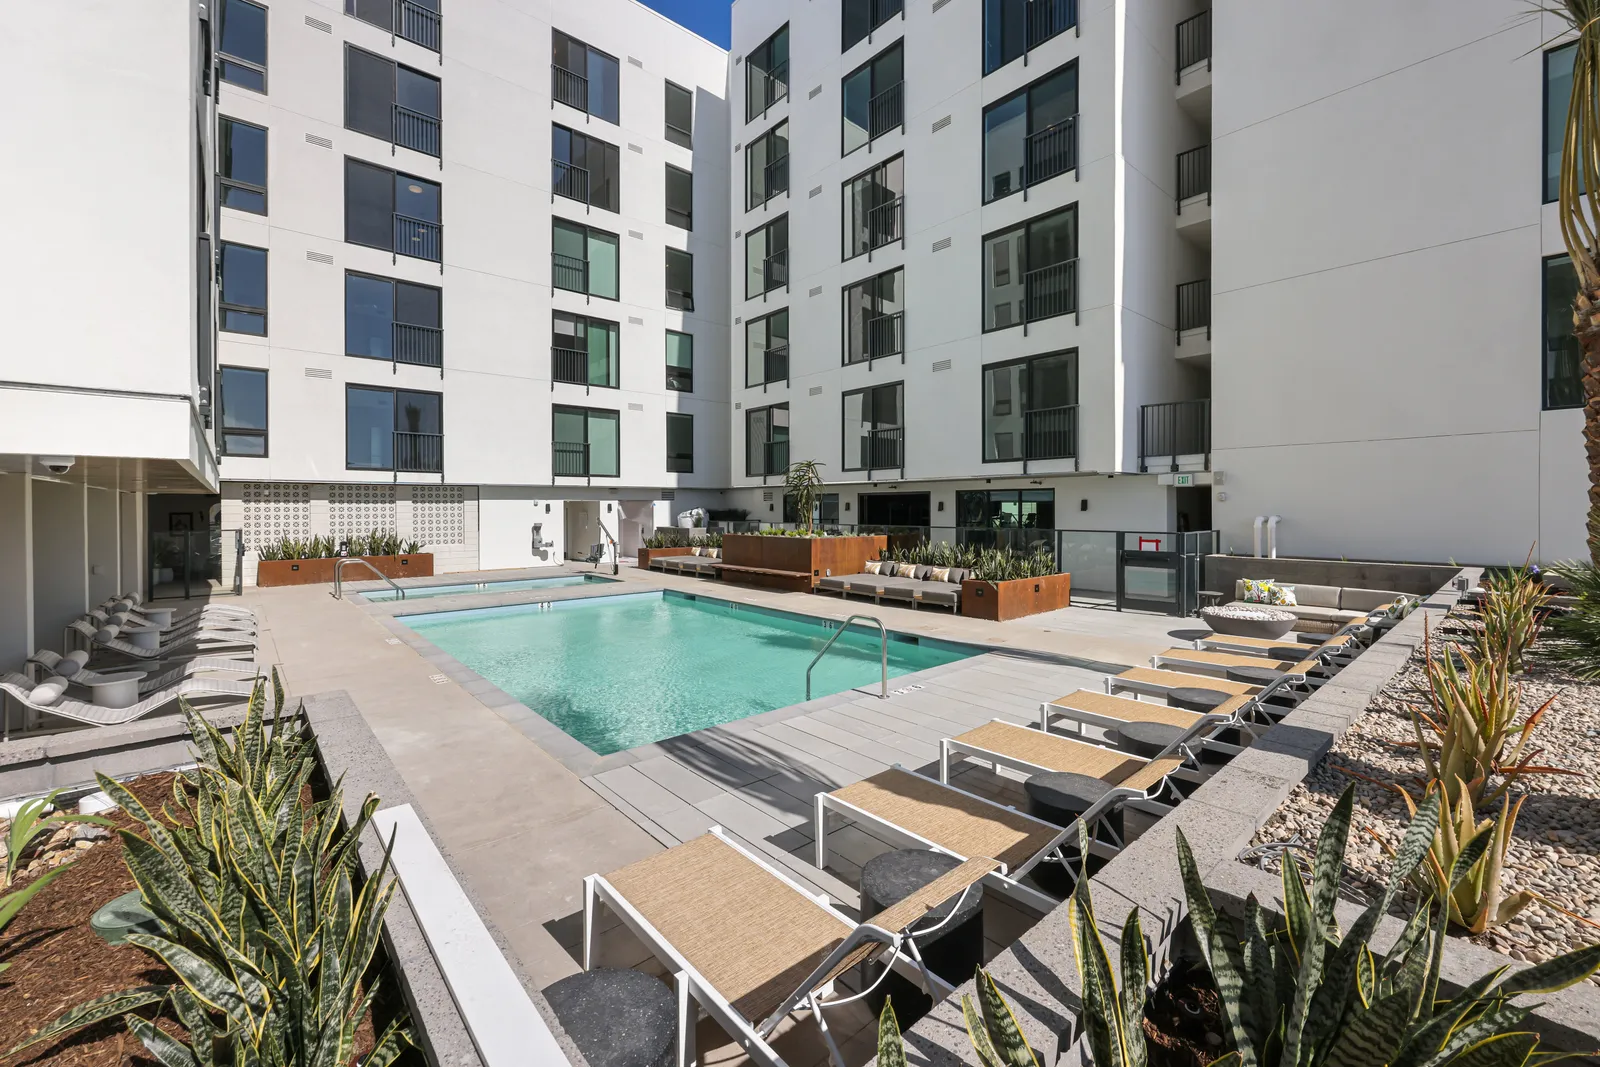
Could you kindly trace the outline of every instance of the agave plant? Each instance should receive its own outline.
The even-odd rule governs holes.
[[[1542,648],[1542,655],[1558,662],[1581,678],[1588,680],[1600,678],[1600,567],[1589,561],[1569,561],[1551,565],[1551,569],[1570,589],[1576,601],[1575,606],[1569,611],[1552,615],[1548,622],[1548,636]]]
[[[792,499],[800,517],[800,524],[806,534],[812,533],[814,513],[824,485],[820,470],[822,464],[812,460],[792,462],[785,473],[784,495]]]
[[[1501,658],[1513,674],[1522,671],[1524,657],[1537,640],[1547,615],[1550,595],[1543,583],[1537,579],[1537,568],[1532,565],[1530,550],[1529,559],[1520,567],[1482,579],[1486,593],[1479,608],[1485,628],[1479,642],[1481,654],[1486,658]]]
[[[231,742],[184,702],[182,709],[195,740],[198,767],[176,777],[171,803],[180,816],[157,816],[117,782],[100,775],[100,786],[145,829],[143,835],[120,830],[126,863],[160,928],[160,935],[132,934],[127,940],[161,960],[177,978],[176,984],[132,988],[87,1002],[46,1025],[15,1051],[63,1036],[82,1027],[119,1017],[161,1063],[173,1067],[226,1063],[256,1067],[343,1067],[353,1059],[356,1029],[369,1012],[377,987],[361,988],[379,942],[383,918],[396,887],[387,872],[388,857],[358,889],[354,883],[357,847],[379,799],[369,795],[351,826],[345,827],[339,787],[323,802],[311,803],[304,796],[314,765],[301,714],[282,715],[282,691],[274,675],[275,709],[270,731],[264,720],[265,683],[259,683]],[[397,1019],[382,1032],[363,1067],[385,1067],[410,1043],[409,1033]],[[169,1003],[189,1034],[186,1045],[134,1011]]]

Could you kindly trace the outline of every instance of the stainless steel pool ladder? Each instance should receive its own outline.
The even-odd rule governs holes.
[[[862,614],[856,614],[847,618],[837,631],[833,634],[811,662],[806,672],[806,700],[811,700],[811,674],[812,670],[839,638],[858,620],[870,622],[880,630],[881,664],[881,680],[880,699],[887,699],[887,629],[878,617]]]
[[[403,588],[365,559],[360,557],[348,557],[337,561],[335,568],[334,588],[331,594],[336,599],[342,598],[342,571],[345,566],[353,564],[360,564],[366,567],[396,591],[398,598],[403,600],[406,594]]]

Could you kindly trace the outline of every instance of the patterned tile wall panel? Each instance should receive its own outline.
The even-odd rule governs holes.
[[[364,535],[375,530],[386,533],[396,531],[395,487],[391,485],[367,484],[327,485],[330,533],[336,542],[353,535]]]
[[[410,490],[412,503],[411,536],[427,547],[463,545],[466,541],[465,494],[462,487],[443,485],[439,486],[412,486]]]
[[[242,513],[240,523],[247,551],[285,537],[303,539],[311,537],[311,508],[312,486],[304,483],[243,483],[241,489]]]

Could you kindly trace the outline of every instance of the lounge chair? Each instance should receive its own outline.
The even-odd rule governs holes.
[[[93,609],[85,615],[102,627],[110,625],[124,626],[130,624],[142,626],[154,626],[161,631],[164,640],[185,636],[206,629],[222,632],[235,632],[255,635],[256,624],[249,620],[222,618],[213,619],[193,618],[182,621],[175,620],[164,626],[154,619],[143,615],[134,610],[120,611],[114,613],[101,609]]]
[[[254,637],[235,632],[225,632],[202,630],[169,643],[163,643],[154,649],[142,647],[119,637],[120,627],[115,626],[100,628],[88,620],[80,619],[69,624],[68,629],[84,638],[91,646],[142,660],[168,659],[181,656],[193,656],[233,649],[255,651],[256,643]]]
[[[255,612],[251,609],[241,605],[208,603],[200,606],[180,611],[174,608],[148,609],[153,610],[172,611],[174,622],[192,618],[207,617],[228,617],[255,620]],[[144,604],[142,596],[135,591],[112,598],[102,605],[108,611],[115,610],[115,605],[124,604],[136,610],[140,609]]]
[[[195,675],[209,672],[242,674],[254,676],[260,674],[260,666],[251,659],[237,659],[220,656],[200,656],[177,663],[170,664],[166,670],[142,679],[138,687],[140,694],[152,693]],[[73,684],[93,684],[107,682],[116,671],[106,672],[90,669],[85,665],[89,655],[81,650],[62,656],[50,650],[40,649],[30,656],[27,662],[43,668],[48,674],[65,678]]]
[[[974,757],[983,762],[1006,767],[1031,775],[1049,772],[1067,772],[1096,778],[1151,803],[1166,789],[1170,777],[1183,769],[1187,758],[1181,746],[1176,746],[1176,753],[1150,759],[1006,721],[997,719],[957,736],[940,740],[940,782],[948,782],[951,757]]]
[[[1300,644],[1284,639],[1277,640],[1221,634],[1213,634],[1196,640],[1194,644],[1195,649],[1238,653],[1246,655],[1264,655],[1274,649],[1294,649],[1301,653],[1301,658],[1315,654],[1320,654],[1349,657],[1358,654],[1362,649],[1358,635],[1347,632],[1313,644]]]
[[[0,691],[14,699],[24,707],[38,713],[96,726],[121,725],[143,717],[182,698],[191,699],[237,698],[241,701],[248,700],[253,692],[255,682],[212,678],[191,678],[153,694],[130,706],[119,708],[105,707],[66,695],[68,679],[53,677],[37,685],[22,674],[9,673],[0,678]],[[9,718],[5,735],[9,738]]]
[[[993,861],[973,859],[865,922],[857,924],[714,828],[710,832],[604,876],[593,874],[584,880],[583,968],[592,967],[597,903],[607,905],[673,975],[678,993],[678,1064],[694,1061],[695,1002],[705,1009],[755,1062],[781,1067],[784,1062],[768,1042],[775,1029],[789,1014],[807,1008],[818,1024],[836,1067],[843,1067],[842,1055],[825,1019],[827,1010],[865,995],[834,996],[834,981],[852,968],[887,952],[889,967],[922,986],[937,1001],[953,989],[922,965],[910,926],[944,901],[961,895],[995,869]]]
[[[1257,655],[1175,648],[1152,656],[1151,665],[1158,668],[1170,666],[1184,671],[1201,674],[1213,673],[1223,677],[1230,668],[1265,668],[1279,671],[1289,680],[1313,685],[1331,675],[1325,668],[1325,657],[1313,649],[1307,657],[1298,661],[1278,660]]]
[[[722,562],[719,558],[700,555],[680,555],[667,557],[662,560],[664,571],[698,577],[715,577],[719,566]]]
[[[1040,704],[1040,729],[1050,731],[1053,719],[1062,718],[1077,724],[1080,736],[1084,725],[1091,725],[1109,731],[1134,723],[1152,723],[1176,728],[1182,731],[1180,739],[1201,738],[1200,744],[1233,754],[1238,752],[1237,746],[1221,744],[1213,736],[1225,729],[1237,727],[1253,738],[1256,732],[1251,724],[1267,717],[1258,713],[1255,699],[1247,695],[1232,696],[1210,712],[1197,712],[1150,701],[1145,701],[1086,690],[1078,691]]]

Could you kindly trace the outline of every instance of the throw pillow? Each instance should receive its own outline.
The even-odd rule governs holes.
[[[66,690],[68,683],[67,679],[57,676],[53,676],[33,688],[29,696],[30,702],[42,706],[47,706],[56,703]]]
[[[706,554],[711,558],[720,559],[720,548],[709,548]]]
[[[916,575],[917,565],[910,563],[899,563],[896,567],[895,576],[906,578],[914,578]]]
[[[1272,603],[1272,587],[1276,581],[1272,579],[1246,579],[1244,600],[1248,603],[1261,603],[1268,604]]]
[[[1292,607],[1298,605],[1294,586],[1278,585],[1274,584],[1271,588],[1273,598],[1271,602],[1274,606]]]
[[[928,575],[928,580],[940,583],[948,583],[950,568],[933,568]]]
[[[864,566],[865,573],[873,574],[877,574],[881,573],[882,561],[872,560],[874,561],[867,561]]]
[[[695,546],[690,548],[690,554],[694,556],[699,556],[703,554],[703,548],[699,546]]]

